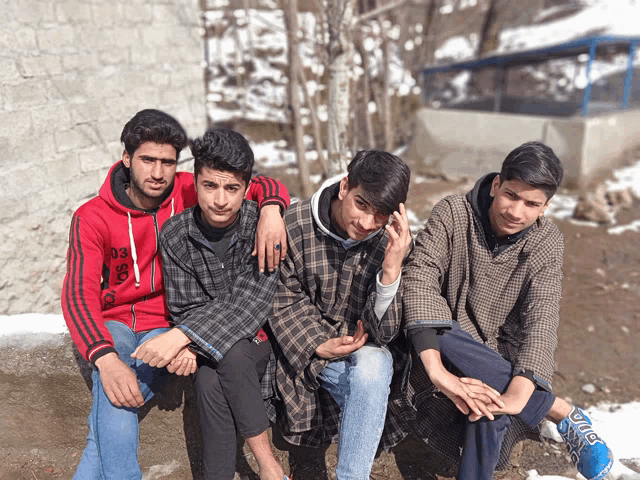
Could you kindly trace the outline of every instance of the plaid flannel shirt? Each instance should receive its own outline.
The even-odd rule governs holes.
[[[177,215],[166,222],[160,236],[167,302],[172,321],[192,340],[196,350],[211,359],[219,362],[238,340],[254,338],[266,321],[271,309],[278,278],[276,273],[259,272],[257,258],[250,255],[254,247],[258,213],[256,203],[245,200],[241,208],[238,228],[222,261],[218,257],[196,225],[194,217],[200,211],[197,205]],[[263,377],[263,397],[267,397],[270,392],[270,374]]]
[[[376,293],[376,275],[383,261],[388,238],[385,230],[346,249],[335,239],[319,228],[313,214],[312,199],[292,205],[284,216],[289,241],[287,256],[281,265],[280,279],[269,324],[276,340],[275,348],[277,361],[275,381],[276,391],[279,400],[269,412],[272,420],[278,424],[285,439],[295,445],[321,446],[337,439],[340,411],[330,394],[320,387],[317,377],[329,362],[315,354],[316,348],[330,338],[355,334],[358,319],[362,319],[370,341],[385,346],[400,333],[401,312],[400,287],[384,316],[380,320],[374,312]],[[393,345],[388,345],[393,355],[398,351]],[[397,363],[402,371],[403,362]]]
[[[550,391],[553,374],[562,279],[563,238],[557,227],[544,217],[538,219],[527,234],[494,258],[487,245],[481,221],[474,213],[471,204],[464,196],[454,195],[445,198],[434,207],[430,219],[416,237],[415,246],[403,270],[403,309],[406,329],[418,326],[445,327],[455,320],[478,341],[497,351],[514,366],[514,372],[532,370],[537,385]],[[454,472],[460,457],[465,425],[464,418],[451,401],[438,394],[414,352],[409,384],[404,392],[392,392],[391,412],[405,422],[406,428],[416,434],[451,462]],[[539,431],[531,429],[514,417],[514,421],[504,441],[498,468],[506,467],[512,446],[524,438],[539,439]]]

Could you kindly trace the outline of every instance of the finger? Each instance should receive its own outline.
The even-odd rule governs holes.
[[[469,409],[467,404],[459,397],[456,396],[452,398],[452,400],[459,411],[465,415],[469,415]]]
[[[287,241],[286,232],[281,236],[280,241],[281,248],[280,255],[280,259],[283,260],[286,258],[287,250],[288,246],[287,245]]]
[[[265,244],[261,237],[256,234],[256,244],[255,249],[257,249],[258,261],[259,271],[264,273],[265,265]]]
[[[474,397],[474,399],[469,399],[473,402],[473,406],[471,405],[473,411],[478,415],[482,415],[486,416],[489,420],[494,420],[494,417],[490,410],[486,407],[488,406],[482,402],[478,401],[477,402]]]
[[[273,271],[275,267],[274,258],[279,251],[279,247],[277,251],[275,246],[280,245],[276,242],[269,242],[267,243],[266,252],[267,264],[269,271]]]
[[[389,237],[389,244],[392,245],[396,243],[399,239],[400,238],[398,233],[396,229],[393,225],[388,225],[384,228],[387,230]]]
[[[178,367],[178,362],[176,361],[172,361],[166,368],[169,373],[176,373],[176,371]]]
[[[132,358],[138,358],[138,353],[142,346],[141,344],[140,346],[138,346],[130,356]]]
[[[182,376],[186,370],[188,361],[187,359],[183,359],[183,360],[179,362],[179,365],[176,371],[176,374]]]
[[[133,401],[136,404],[132,406],[142,406],[144,403],[144,399],[142,395],[138,384],[136,379],[134,384],[129,387],[132,395]]]
[[[399,212],[402,219],[406,224],[408,227],[408,215],[404,204],[400,202],[399,207]]]
[[[120,392],[115,390],[110,387],[103,385],[103,389],[109,400],[113,405],[118,407],[125,406],[123,402],[124,402],[124,396],[121,395]]]
[[[191,368],[189,373],[192,374],[196,372],[197,368],[197,362],[194,360],[192,360],[191,364]]]

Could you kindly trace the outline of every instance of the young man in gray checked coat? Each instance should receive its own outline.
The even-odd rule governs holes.
[[[253,256],[258,215],[257,203],[245,200],[254,161],[253,152],[243,135],[227,129],[216,129],[193,141],[191,147],[195,162],[194,173],[198,204],[168,220],[160,236],[167,303],[171,318],[176,326],[172,330],[145,343],[135,352],[136,356],[151,364],[174,355],[173,345],[189,345],[189,350],[182,350],[182,356],[199,364],[195,380],[197,405],[203,436],[203,471],[205,480],[231,480],[235,477],[236,435],[243,435],[257,460],[261,480],[286,480],[282,468],[273,455],[267,431],[269,424],[264,404],[260,378],[264,377],[271,355],[270,345],[263,328],[271,308],[278,278],[276,272],[260,272],[257,258]],[[279,256],[284,247],[276,244],[275,253]]]
[[[295,444],[318,446],[338,438],[337,480],[368,480],[385,422],[389,389],[393,372],[392,355],[386,345],[399,334],[401,316],[398,290],[402,263],[411,242],[406,212],[404,208],[410,177],[409,168],[396,156],[381,151],[360,151],[348,165],[348,175],[339,182],[321,189],[310,199],[295,204],[286,211],[285,218],[289,244],[288,253],[281,266],[280,279],[269,324],[276,339],[276,389],[280,400],[277,418],[272,419],[279,424],[285,439]]]
[[[545,417],[555,422],[580,473],[589,479],[603,479],[612,466],[613,456],[603,440],[594,432],[589,419],[584,412],[551,393],[562,281],[563,238],[557,227],[543,216],[563,177],[562,165],[551,149],[538,141],[522,145],[508,154],[500,172],[483,176],[466,196],[456,195],[447,197],[437,204],[423,230],[416,237],[415,246],[403,270],[403,305],[407,334],[419,359],[415,358],[409,387],[405,399],[417,410],[409,428],[452,462],[459,464],[458,479],[491,479],[495,467],[506,467],[512,445],[523,438],[539,438],[538,426]],[[447,398],[426,394],[440,391]]]

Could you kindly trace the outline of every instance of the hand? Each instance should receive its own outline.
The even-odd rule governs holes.
[[[502,401],[502,406],[494,403],[488,405],[488,409],[494,414],[504,414],[517,415],[522,411],[528,402],[535,388],[535,384],[525,377],[519,376],[514,376],[511,380],[506,392],[499,397]],[[481,417],[472,414],[469,420],[474,421]],[[461,381],[466,383],[473,379],[462,378]]]
[[[399,212],[393,212],[393,219],[391,224],[386,226],[389,238],[382,266],[382,273],[381,282],[384,286],[393,283],[397,279],[402,267],[402,263],[412,239],[405,207],[402,203],[399,206]]]
[[[187,376],[193,373],[197,370],[197,365],[196,354],[193,352],[186,346],[181,350],[171,362],[167,366],[167,370],[171,373],[175,373],[176,375]]]
[[[158,335],[146,341],[138,347],[131,355],[132,358],[136,358],[153,367],[163,367],[169,364],[173,360],[183,347],[192,342],[179,328],[174,328],[166,332]]]
[[[140,407],[145,403],[141,393],[136,375],[132,369],[122,362],[116,353],[112,352],[101,357],[95,362],[103,388],[108,398],[113,405],[120,407]]]
[[[261,208],[259,219],[256,230],[255,246],[252,255],[258,257],[258,264],[260,272],[264,272],[266,258],[266,265],[271,273],[275,270],[286,256],[287,248],[287,237],[283,219],[280,213],[280,206],[276,205],[268,205]]]
[[[452,401],[463,414],[476,414],[469,419],[473,421],[483,416],[487,416],[490,420],[494,419],[492,412],[488,405],[495,405],[500,408],[505,407],[498,392],[477,379],[469,379],[465,382],[445,369],[441,361],[440,354],[437,350],[429,349],[420,353],[420,357],[433,384]]]
[[[358,320],[357,328],[354,336],[344,336],[330,339],[320,345],[316,349],[316,354],[322,358],[326,359],[330,359],[343,356],[348,355],[362,347],[366,342],[368,335],[364,331],[364,327],[362,321]]]

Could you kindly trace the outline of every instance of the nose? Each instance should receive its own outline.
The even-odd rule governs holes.
[[[153,163],[153,166],[150,173],[151,177],[156,180],[161,180],[163,177],[163,170],[161,162],[157,161]]]
[[[223,208],[226,204],[226,197],[225,193],[223,189],[220,188],[215,191],[213,198],[214,205],[218,208]]]
[[[513,202],[509,207],[507,210],[507,213],[511,220],[518,221],[522,218],[523,208],[523,206],[522,202]]]
[[[360,222],[361,228],[368,230],[372,230],[376,228],[376,222],[375,215],[373,214],[364,214]]]

